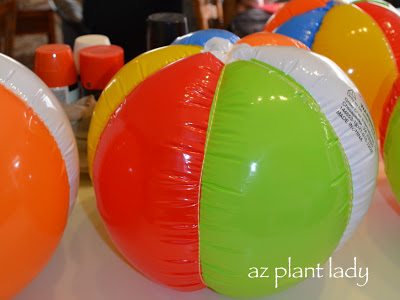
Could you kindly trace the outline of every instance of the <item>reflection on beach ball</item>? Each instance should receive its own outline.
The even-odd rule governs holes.
[[[171,45],[142,54],[122,68],[102,94],[92,120],[88,140],[89,166],[95,190],[99,210],[110,236],[123,255],[139,270],[154,281],[180,291],[192,291],[207,287],[226,295],[238,298],[260,297],[286,289],[300,282],[301,278],[283,277],[276,289],[274,277],[255,279],[248,277],[252,267],[268,266],[270,270],[287,265],[289,256],[300,267],[311,267],[325,262],[335,250],[348,240],[357,228],[369,206],[375,186],[377,171],[377,146],[374,128],[364,100],[351,80],[331,61],[306,49],[301,43],[280,35],[261,33],[249,36],[233,45],[221,38],[210,38],[203,49],[193,45]]]
[[[268,22],[264,30],[271,31],[289,36],[303,42],[313,51],[331,59],[341,67],[354,82],[362,94],[370,110],[376,129],[378,129],[382,115],[383,104],[390,94],[393,83],[399,74],[400,50],[400,13],[388,3],[383,1],[357,1],[351,4],[344,1],[312,0],[292,0],[273,16]]]
[[[1,144],[0,155],[0,269],[0,299],[9,299],[13,297],[32,281],[45,266],[57,248],[65,228],[69,211],[71,210],[77,195],[79,175],[79,164],[75,141],[69,122],[56,98],[49,89],[33,72],[5,55],[0,54],[0,140]]]

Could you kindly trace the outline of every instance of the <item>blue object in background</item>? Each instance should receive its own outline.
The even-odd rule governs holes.
[[[212,38],[217,37],[222,38],[228,40],[232,43],[236,43],[240,38],[233,33],[226,30],[216,29],[207,29],[205,30],[201,30],[190,33],[183,36],[179,37],[173,41],[171,45],[196,45],[204,47],[207,41]]]
[[[332,7],[336,5],[335,1],[329,1],[325,7],[314,9],[302,14],[293,17],[289,20],[276,29],[274,32],[285,35],[298,40],[303,43],[311,49],[314,42],[315,35],[319,31],[322,21],[327,13]]]

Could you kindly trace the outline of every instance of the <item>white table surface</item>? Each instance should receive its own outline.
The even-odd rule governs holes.
[[[63,238],[56,252],[49,263],[36,279],[17,296],[14,300],[93,300],[125,300],[129,299],[152,300],[206,300],[231,299],[206,288],[200,291],[189,293],[178,292],[157,284],[141,275],[126,263],[113,245],[107,233],[96,208],[94,192],[88,177],[82,176],[77,204],[70,218]],[[356,233],[344,247],[332,257],[334,265],[346,268],[353,266],[353,257],[357,257],[358,267],[369,268],[369,281],[364,287],[358,287],[356,283],[364,281],[357,279],[353,279],[311,278],[288,290],[262,299],[275,300],[305,299],[310,300],[316,299],[335,300],[400,299],[400,208],[391,192],[381,164],[380,165],[377,187],[370,209]]]

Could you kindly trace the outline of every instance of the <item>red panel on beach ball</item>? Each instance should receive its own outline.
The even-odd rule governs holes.
[[[160,283],[182,291],[198,290],[204,287],[200,277],[198,231],[199,186],[204,153],[204,148],[211,106],[217,84],[223,65],[215,56],[209,53],[204,53],[185,58],[162,69],[149,77],[135,88],[111,118],[100,139],[93,168],[96,195],[100,212],[113,240],[128,260],[147,276]]]

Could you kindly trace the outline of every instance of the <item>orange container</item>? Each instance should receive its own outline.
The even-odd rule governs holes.
[[[34,72],[51,88],[66,86],[70,86],[76,84],[78,79],[72,51],[69,45],[62,44],[48,44],[37,48],[35,53]]]

